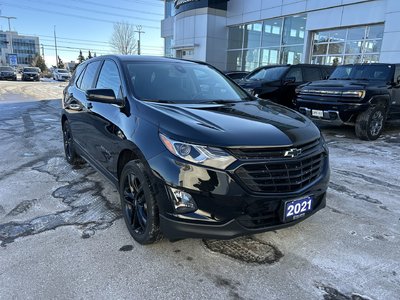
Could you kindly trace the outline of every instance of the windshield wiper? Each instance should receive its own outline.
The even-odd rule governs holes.
[[[372,79],[368,78],[359,78],[356,80],[369,81]]]

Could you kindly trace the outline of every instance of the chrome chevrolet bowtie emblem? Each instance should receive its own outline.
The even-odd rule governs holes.
[[[285,151],[284,155],[285,157],[289,157],[293,158],[298,156],[302,153],[302,149],[295,148],[291,148],[293,149],[290,149],[286,151]]]

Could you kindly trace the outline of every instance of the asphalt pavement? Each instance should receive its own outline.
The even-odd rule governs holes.
[[[51,82],[0,82],[0,299],[254,299],[400,299],[400,122],[389,123],[381,139],[371,142],[357,140],[352,127],[323,127],[330,149],[331,179],[326,208],[298,225],[285,229],[227,241],[207,241],[188,239],[172,243],[167,240],[148,246],[141,246],[130,237],[121,217],[118,192],[106,179],[86,164],[74,169],[64,160],[60,122],[60,99],[65,83]]]

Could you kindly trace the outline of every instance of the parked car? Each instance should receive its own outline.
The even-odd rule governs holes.
[[[388,118],[400,118],[400,64],[390,64],[377,63],[373,64],[356,64],[339,66],[332,74],[328,80],[315,82],[302,86],[297,92],[297,105],[300,112],[317,121],[340,125],[345,124],[350,124],[355,126],[355,133],[360,139],[367,140],[375,140],[380,136],[383,130],[385,122]]]
[[[294,111],[265,100],[258,99],[248,94],[210,65],[167,58],[139,56],[101,56],[80,64],[64,91],[61,119],[66,160],[73,165],[81,163],[83,158],[113,182],[119,191],[123,215],[129,232],[138,243],[145,244],[156,242],[162,234],[172,240],[191,237],[204,238],[228,238],[287,227],[303,220],[324,207],[329,177],[328,148],[319,130],[309,119]]]
[[[295,89],[300,85],[309,82],[328,78],[334,67],[322,65],[299,64],[295,65],[277,65],[263,66],[258,68],[253,71],[242,80],[237,83],[251,94],[263,99],[268,99],[272,101],[291,108],[295,108],[293,101],[295,94]]]
[[[41,73],[40,68],[34,67],[24,67],[22,71],[22,80],[25,81],[31,80],[34,81],[39,81],[40,79],[40,75]]]
[[[240,81],[241,80],[250,73],[246,71],[225,71],[224,74],[229,77],[236,82]]]
[[[6,66],[0,66],[0,80],[12,80],[16,81],[17,79],[17,75],[16,71],[12,67]]]
[[[68,70],[64,69],[56,68],[53,71],[53,78],[54,80],[63,81],[69,80],[71,78],[71,74]]]

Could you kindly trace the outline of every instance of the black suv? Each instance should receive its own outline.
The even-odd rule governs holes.
[[[400,65],[376,63],[377,64],[361,64],[345,65],[337,67],[328,80],[315,82],[300,87],[297,92],[297,106],[300,112],[315,120],[339,125],[344,124],[348,124],[355,125],[355,130],[356,134],[360,139],[367,140],[375,140],[380,136],[387,118],[400,118]]]
[[[22,80],[25,81],[39,81],[40,79],[40,69],[36,67],[24,67],[22,71]]]
[[[243,80],[237,82],[238,84],[252,94],[263,99],[267,99],[294,109],[293,100],[295,96],[295,89],[300,85],[308,82],[320,80],[328,78],[334,68],[329,66],[320,65],[299,64],[295,65],[276,65],[259,67],[246,76]]]
[[[16,71],[12,67],[6,66],[0,66],[0,80],[12,80],[16,81],[17,79],[17,75]]]
[[[258,99],[246,93],[216,69],[206,64],[166,58],[139,56],[101,56],[80,64],[64,91],[62,118],[62,126],[66,159],[70,164],[80,164],[83,158],[110,179],[119,190],[123,215],[128,229],[136,241],[143,244],[154,242],[161,236],[161,232],[171,240],[189,237],[227,238],[290,226],[306,218],[324,207],[329,175],[328,149],[318,128],[307,118],[296,112],[265,100]]]

